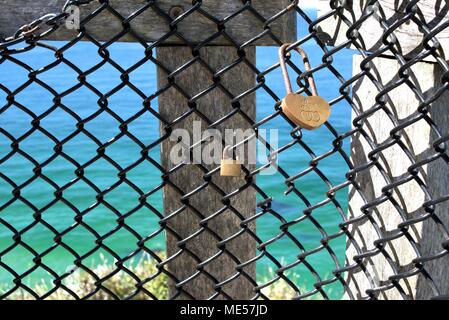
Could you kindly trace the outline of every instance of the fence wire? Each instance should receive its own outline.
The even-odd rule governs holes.
[[[200,278],[211,285],[210,299],[233,299],[230,287],[246,281],[252,288],[252,299],[277,298],[268,291],[282,281],[281,292],[289,292],[292,299],[320,298],[372,299],[389,298],[394,290],[403,299],[413,298],[409,288],[423,282],[430,291],[427,297],[448,298],[447,285],[439,281],[438,265],[448,265],[449,239],[447,212],[439,211],[449,200],[447,189],[437,194],[420,174],[434,163],[440,163],[440,175],[447,176],[449,159],[446,147],[449,134],[431,115],[433,105],[441,101],[448,87],[449,69],[438,37],[446,31],[449,21],[427,21],[421,10],[421,1],[402,1],[395,20],[381,15],[385,1],[367,1],[360,16],[354,15],[346,1],[329,1],[330,11],[314,19],[293,0],[280,12],[270,17],[261,16],[250,1],[234,1],[241,6],[233,15],[220,19],[205,11],[203,1],[193,1],[188,9],[173,18],[159,6],[159,1],[145,1],[127,17],[115,10],[111,1],[96,1],[96,9],[82,19],[78,35],[61,46],[45,40],[64,24],[69,15],[65,10],[47,15],[23,27],[14,35],[0,39],[0,66],[8,64],[27,74],[27,80],[15,88],[1,82],[0,134],[3,141],[0,159],[1,198],[0,203],[0,225],[9,235],[10,242],[0,247],[0,272],[4,283],[0,287],[0,299],[27,298],[44,299],[56,296],[77,299],[101,298],[124,299],[199,298],[189,293],[189,285]],[[154,196],[167,187],[176,188],[175,170],[164,168],[157,152],[175,125],[193,114],[205,117],[195,106],[195,100],[176,83],[176,77],[183,74],[195,61],[213,72],[214,84],[204,84],[204,90],[223,89],[222,77],[216,76],[239,64],[247,64],[254,73],[255,86],[228,99],[233,106],[251,93],[263,94],[273,102],[271,112],[259,122],[245,115],[248,126],[257,129],[279,120],[290,130],[289,142],[274,151],[264,140],[268,153],[280,157],[293,147],[308,155],[309,160],[299,172],[294,173],[281,161],[276,169],[292,202],[302,204],[295,216],[288,216],[272,204],[274,196],[255,179],[268,167],[245,168],[246,180],[229,193],[221,190],[211,177],[219,174],[219,168],[210,169],[200,165],[205,184],[198,190],[178,190],[179,206],[174,212],[166,212],[153,202]],[[330,119],[323,128],[331,138],[321,153],[307,139],[308,132],[294,125],[282,114],[280,93],[268,85],[269,76],[281,70],[278,62],[261,69],[246,57],[247,49],[265,35],[280,46],[284,43],[269,29],[277,20],[292,12],[308,26],[307,33],[289,47],[289,51],[310,42],[322,52],[321,62],[305,74],[300,64],[289,58],[288,63],[295,74],[302,95],[310,94],[305,77],[326,71],[338,81],[338,95],[330,101],[332,109],[344,101],[353,111],[352,127],[342,133]],[[207,224],[223,212],[201,212],[188,200],[198,194],[212,191],[220,193],[225,210],[231,210],[240,221],[240,230],[224,239]],[[228,40],[238,59],[218,71],[202,58],[200,49],[222,35]],[[176,70],[169,70],[156,55],[156,48],[164,47],[169,37],[176,37],[192,50],[192,59]],[[193,12],[216,24],[216,30],[202,44],[190,43],[176,27]],[[130,23],[149,9],[159,14],[170,30],[158,40],[148,44]],[[174,121],[167,121],[152,104],[167,90],[173,88],[185,96],[190,110]],[[165,87],[144,92],[132,82],[132,74],[148,63],[167,72]],[[122,29],[107,42],[100,42],[84,27],[105,11],[111,12],[120,23]],[[225,27],[244,12],[253,15],[263,23],[253,31],[259,33],[243,44],[234,40]],[[431,151],[420,157],[403,140],[406,130],[422,122],[433,134],[434,140],[429,143]],[[121,66],[109,51],[125,34],[141,47],[142,59],[133,65]],[[389,102],[395,102],[392,91],[406,85],[419,100],[419,106],[405,119],[390,111]],[[107,103],[125,86],[138,96],[143,108],[125,119]],[[426,59],[442,70],[438,82],[426,92],[412,81],[412,67]],[[97,48],[98,63],[84,71],[65,56],[80,42],[88,42]],[[143,115],[163,123],[161,137],[150,143],[142,141],[132,126]],[[42,80],[61,64],[77,74],[77,84],[64,90],[55,89]],[[419,48],[406,56],[396,34],[399,28],[410,24],[417,27],[423,36]],[[97,112],[86,117],[80,109],[65,103],[66,97],[84,89],[97,98]],[[119,133],[105,142],[87,127],[105,113],[117,120]],[[130,173],[143,162],[158,170],[158,182],[152,190],[142,190]],[[360,70],[348,79],[333,61],[349,47],[361,56]],[[413,214],[405,214],[409,209],[395,197],[412,180],[425,195]],[[361,109],[352,92],[354,83],[363,79],[372,82],[376,89],[375,103]],[[67,151],[67,146],[81,134],[96,146],[96,154],[82,163]],[[108,151],[125,139],[130,139],[140,151],[125,167],[109,156]],[[169,224],[172,218],[183,217],[186,207],[196,211],[201,221],[187,238]],[[336,17],[349,28],[344,41],[331,48],[321,26]],[[21,96],[28,94],[31,86],[37,86],[53,98],[44,112],[37,113],[33,106],[21,103]],[[400,66],[387,86],[376,78],[375,58],[392,56]],[[418,244],[414,230],[426,222],[438,227],[442,235],[429,251]],[[103,65],[110,67],[119,73],[120,82],[107,92],[90,83],[89,76],[102,72]],[[380,159],[396,147],[406,154],[411,164],[398,177]],[[258,246],[252,260],[242,261],[225,245],[244,236]],[[384,112],[394,125],[384,140],[376,140],[367,124],[370,118]],[[211,234],[216,242],[216,253],[202,260],[187,244],[197,241],[203,232]],[[45,120],[55,111],[62,112],[75,121],[62,138],[45,125]],[[257,210],[249,217],[225,199],[236,198],[249,189],[257,194]],[[108,186],[86,174],[98,161],[103,161],[115,168],[117,179]],[[126,211],[107,197],[124,185],[132,189],[138,199],[137,206]],[[374,51],[367,51],[363,28],[374,15],[384,36]],[[386,181],[379,196],[368,195],[360,177],[374,169],[378,170]],[[23,147],[37,133],[53,142],[53,151],[42,159]],[[65,195],[79,182],[84,182],[93,196],[93,203],[84,209]],[[104,206],[116,217],[114,227],[100,230],[88,220],[98,206]],[[20,182],[3,166],[16,157],[26,160],[34,173]],[[234,264],[235,273],[225,279],[219,279],[207,267],[222,256],[228,256]],[[64,182],[46,174],[46,167],[63,158],[74,173],[73,179]],[[346,145],[356,137],[362,137],[371,150],[365,160],[355,163]],[[375,216],[378,208],[390,204],[399,214],[398,223],[386,230]],[[248,226],[269,216],[276,222],[277,233],[265,239]],[[27,130],[19,134],[9,131],[5,123],[19,121],[8,114],[13,109],[18,109],[30,119]],[[312,175],[327,187],[318,198],[309,197],[299,181]],[[65,239],[80,228],[90,234],[91,247],[86,252]],[[173,256],[156,247],[154,239],[165,233],[178,241],[178,250]],[[19,206],[28,207],[31,221],[19,227],[4,213]],[[413,255],[403,264],[388,251],[398,240],[409,244]],[[51,53],[54,61],[36,69],[27,62],[27,55],[39,50]],[[132,219],[143,208],[158,222],[146,235],[136,229],[142,222]],[[306,246],[294,227],[310,223],[318,240],[315,247]],[[337,173],[340,183],[332,182],[330,169],[321,169],[320,164],[336,157],[346,165],[346,171]],[[336,194],[347,194],[349,188],[363,199],[360,208],[352,208],[354,215],[348,214],[346,206]],[[72,224],[62,228],[47,220],[54,207],[62,203],[65,209],[59,213],[71,217]],[[196,271],[182,278],[172,269],[177,259],[190,259],[196,263]],[[47,204],[38,207],[29,197],[29,188],[43,180],[50,189],[40,192]],[[124,243],[126,255],[107,242],[122,230],[131,234],[134,242]],[[113,266],[100,272],[92,260],[101,250],[114,259]],[[245,268],[266,260],[274,271],[258,278]],[[271,246],[286,238],[292,243],[282,250],[293,252],[294,261],[282,261],[283,252],[271,250]],[[45,248],[36,248],[30,236],[38,237],[37,229],[52,233],[52,238]],[[26,279],[43,271],[50,280],[50,285],[32,286]],[[48,257],[57,253],[67,257],[63,270],[47,262]],[[146,273],[139,273],[134,261],[145,254],[151,257],[153,265],[142,263]],[[354,230],[361,224],[368,224],[374,229],[373,236],[355,235]],[[332,226],[320,219],[320,209],[331,206]],[[391,272],[384,278],[372,268],[382,260]],[[345,258],[345,248],[335,249],[335,241],[341,241],[356,251]],[[236,113],[243,114],[243,108],[237,107],[219,121],[225,125]],[[317,256],[324,257],[332,262],[324,267],[317,267]],[[85,275],[76,286],[71,282],[76,271]],[[68,1],[66,5],[83,6],[95,1]],[[27,262],[26,267],[16,268],[13,263],[16,258]],[[124,274],[120,284],[110,282],[120,274]],[[288,271],[302,267],[298,278]],[[331,293],[331,287],[342,291],[336,296]],[[212,128],[216,119],[204,119]],[[163,282],[162,288],[153,285],[158,281]],[[172,288],[167,292],[166,283],[172,283]],[[76,150],[82,155],[87,150]]]

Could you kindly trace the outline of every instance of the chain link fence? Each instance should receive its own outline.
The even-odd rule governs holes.
[[[98,1],[68,1],[60,12],[49,14],[0,39],[0,298],[5,299],[233,299],[240,287],[250,299],[336,299],[447,298],[449,238],[448,194],[447,109],[448,65],[444,56],[444,40],[448,22],[443,18],[448,8],[444,3],[431,21],[423,12],[429,1],[403,1],[397,5],[395,18],[384,16],[390,1],[365,1],[358,15],[348,1],[321,1],[329,8],[317,18],[315,11],[304,9],[298,1],[285,1],[285,8],[267,17],[257,10],[257,1],[232,1],[236,9],[230,16],[213,16],[205,1],[192,1],[168,12],[158,1],[143,1],[123,12],[115,1]],[[245,179],[233,180],[234,188],[222,188],[216,180],[221,166],[183,164],[170,168],[161,159],[161,146],[169,141],[172,130],[192,117],[198,117],[210,128],[236,126],[232,121],[238,116],[243,127],[254,129],[269,159],[278,158],[276,166],[271,162],[243,168]],[[330,104],[333,115],[320,129],[311,132],[296,126],[282,113],[281,102],[286,89],[278,85],[282,77],[276,47],[259,49],[256,63],[251,48],[265,37],[278,46],[284,44],[272,27],[287,15],[294,15],[299,24],[298,39],[287,48],[288,54],[300,46],[309,53],[312,67],[307,72],[293,55],[286,55],[291,77],[295,76],[299,95],[311,95],[308,79],[313,76],[320,92]],[[132,24],[148,11],[160,17],[166,33],[149,43]],[[196,103],[214,89],[223,92],[229,105],[214,119]],[[214,27],[204,31],[204,41],[192,43],[178,28],[196,14]],[[186,111],[171,117],[158,106],[166,92],[173,90],[184,99]],[[245,14],[259,21],[246,41],[239,40],[228,26]],[[89,6],[90,13],[81,16],[78,32],[67,41],[49,41],[54,33],[78,21],[72,10]],[[169,47],[174,37],[188,51],[177,66],[158,55]],[[405,116],[390,106],[404,98],[394,90],[405,87],[418,102]],[[87,28],[107,12],[112,34],[101,40]],[[229,42],[221,66],[213,65],[207,58],[218,37]],[[251,87],[231,83],[226,75],[242,65],[255,81]],[[422,36],[417,47],[408,52],[399,33],[416,26]],[[415,71],[420,63],[437,69],[434,83],[425,87],[417,83],[434,71]],[[259,130],[279,128],[280,145],[273,148]],[[197,181],[189,181],[190,187],[179,186],[179,170],[198,171]],[[338,43],[324,26],[336,19],[345,30]],[[368,43],[369,22],[374,18],[382,38],[374,45]],[[387,60],[390,82],[380,81],[377,59]],[[408,158],[404,170],[387,166],[399,152]],[[213,198],[221,205],[207,211],[194,200]],[[203,247],[201,241],[209,241],[215,250],[203,256],[189,246]],[[233,272],[223,277],[213,264],[224,260]],[[257,117],[248,113],[245,106],[251,97],[257,99]],[[234,220],[238,228],[223,236],[216,230]],[[209,294],[198,297],[190,287],[207,283]],[[234,201],[254,202],[254,211],[244,212]],[[418,139],[406,137],[431,136],[420,153]],[[197,81],[198,91],[194,95],[183,87]],[[377,171],[384,184],[370,179],[371,170]],[[190,260],[196,269],[185,269],[179,260]],[[369,91],[361,91],[363,80],[374,87]],[[385,125],[385,137],[381,138],[374,133]],[[235,252],[250,243],[246,256]],[[406,203],[415,194],[416,209]],[[386,117],[377,123],[369,122],[380,114]],[[425,286],[424,293],[416,293],[414,287]],[[393,207],[389,214],[382,214],[384,206]],[[275,167],[273,176],[262,173]],[[163,207],[169,197],[174,205]],[[192,80],[191,67],[199,75]],[[441,189],[433,183],[443,180]],[[403,189],[413,183],[417,189]],[[422,245],[428,234],[435,235]],[[352,67],[352,56],[359,54]]]

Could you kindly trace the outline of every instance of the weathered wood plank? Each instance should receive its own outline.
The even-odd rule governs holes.
[[[168,175],[170,183],[164,188],[164,211],[167,216],[179,212],[168,220],[167,226],[184,239],[202,229],[201,218],[181,200],[182,194],[188,194],[206,182],[205,173],[198,165],[190,164]],[[223,239],[242,231],[241,220],[236,214],[227,208],[221,194],[210,185],[188,198],[189,204],[207,218],[224,208],[220,214],[209,221],[206,225]],[[219,241],[208,231],[204,230],[185,243],[187,250],[192,250],[203,262],[222,252],[219,258],[206,265],[203,269],[221,282],[237,274],[236,262],[227,255],[219,245]],[[198,272],[197,268],[198,262],[190,256],[173,233],[167,231],[167,253],[169,257],[181,252],[167,267],[181,281],[193,276]],[[212,74],[198,62],[175,76],[175,83],[192,97],[213,85]],[[196,101],[198,110],[214,123],[232,111],[231,100],[220,88],[216,88]],[[220,76],[220,84],[236,96],[255,86],[255,74],[246,64],[241,63]],[[171,122],[190,110],[187,98],[178,91],[175,87],[172,86],[159,97],[159,112],[167,121]],[[200,50],[200,58],[217,71],[239,59],[233,47],[205,47]],[[157,58],[168,70],[175,70],[194,58],[191,49],[181,46],[157,48]],[[243,263],[255,257],[256,251],[256,241],[244,232],[234,239],[226,243],[225,247]],[[199,277],[183,285],[183,289],[196,299],[205,299],[213,296],[216,292],[213,287],[215,282],[202,273]],[[256,208],[256,193],[251,187],[231,198],[229,203],[246,217],[254,216]],[[222,287],[224,292],[235,299],[248,299],[254,297],[253,286],[245,277],[240,276]],[[218,170],[212,177],[212,181],[227,194],[245,185],[244,177],[220,177]],[[209,125],[199,115],[193,113],[177,124],[172,129],[182,128],[188,131],[193,138],[191,142],[183,141],[188,147],[196,144],[198,140],[193,135],[194,120],[201,122],[202,133]],[[250,124],[239,113],[216,128],[223,134],[225,129],[250,129]],[[168,170],[177,166],[170,160],[170,151],[177,142],[167,138],[161,145],[162,166]],[[253,120],[256,115],[256,103],[255,94],[251,94],[240,100],[242,110]],[[158,68],[158,84],[161,89],[167,84],[167,73]],[[255,47],[248,47],[246,51],[246,57],[255,64]],[[254,279],[256,278],[255,262],[243,269]],[[171,295],[176,294],[175,284],[172,280],[169,285]],[[209,165],[203,164],[210,172],[220,166],[215,164]],[[165,127],[161,124],[161,135],[165,134]],[[190,298],[182,294],[181,299]],[[255,224],[249,227],[255,230]],[[248,169],[254,170],[253,164]],[[172,184],[176,185],[180,190],[176,189]]]
[[[409,233],[415,242],[420,254],[416,253],[409,240],[404,236],[388,242],[385,249],[394,265],[394,269],[382,253],[362,260],[371,279],[361,269],[350,273],[348,280],[352,292],[357,299],[367,297],[366,290],[381,287],[395,274],[413,270],[417,267],[413,261],[420,256],[432,256],[443,251],[442,244],[446,239],[444,229],[432,219],[428,219],[407,228]],[[384,236],[398,232],[398,225],[404,221],[401,214],[408,220],[427,214],[422,205],[429,200],[419,184],[412,180],[394,189],[393,196],[401,210],[397,210],[389,200],[373,209],[372,215]],[[436,154],[433,144],[438,138],[427,122],[422,119],[403,130],[401,140],[417,162],[427,159]],[[442,160],[436,160],[419,168],[419,176],[428,188],[432,198],[437,199],[447,194],[449,182],[449,171],[446,163]],[[399,281],[399,285],[405,290],[405,297],[394,287],[379,295],[378,299],[428,299],[435,295],[423,274],[419,273]],[[379,162],[385,169],[390,180],[395,181],[409,176],[408,169],[413,163],[406,154],[397,144],[382,151]],[[442,69],[436,64],[421,62],[413,65],[410,79],[427,97],[441,86]],[[389,92],[388,108],[400,121],[415,113],[419,104],[417,98],[405,84]],[[382,190],[388,183],[376,166],[357,174],[356,179],[366,200],[370,203],[382,195]],[[381,144],[389,137],[394,125],[384,111],[380,110],[369,117],[366,121],[363,128],[376,144]],[[354,84],[353,98],[359,111],[363,112],[373,108],[378,91],[368,77],[363,77]],[[429,273],[442,295],[449,294],[449,256],[423,263],[425,270]],[[376,249],[374,242],[380,238],[371,222],[365,219],[350,227],[351,234],[364,253]],[[400,65],[395,59],[375,58],[371,74],[385,86],[389,83],[396,82]],[[444,94],[432,104],[430,116],[443,135],[449,133],[449,113],[447,109],[449,94]],[[355,166],[362,166],[370,161],[368,156],[372,149],[366,139],[358,133],[351,141],[351,157]],[[349,214],[351,218],[364,216],[360,209],[366,203],[358,190],[351,187],[349,199]],[[449,226],[449,200],[435,205],[435,212],[445,226]],[[356,248],[348,241],[347,258],[350,263],[354,263],[353,257],[358,254]],[[354,56],[354,74],[360,72],[361,56]]]
[[[22,26],[46,14],[60,12],[66,0],[29,0],[25,1],[7,0],[0,0],[0,34],[4,37],[11,36]],[[90,4],[81,6],[81,18],[83,19],[96,10],[99,10],[99,14],[85,25],[86,31],[100,41],[106,41],[123,31],[122,22],[97,0]],[[170,21],[160,15],[152,8],[143,11],[130,21],[131,28],[147,42],[155,42],[170,32]],[[264,32],[264,23],[259,20],[247,9],[225,23],[225,32],[239,44],[245,43],[254,37]],[[218,25],[203,15],[199,11],[195,11],[184,20],[178,24],[178,31],[185,39],[192,43],[200,43],[218,32]],[[280,17],[270,25],[273,34],[283,42],[291,42],[296,40],[296,13],[291,10],[286,14]],[[200,8],[217,19],[221,20],[235,13],[244,6],[240,0],[223,1],[219,0],[202,1]],[[252,5],[266,20],[277,14],[290,5],[290,0],[253,0]],[[124,17],[128,17],[149,3],[145,0],[112,0],[108,2],[111,7]],[[168,16],[173,6],[180,6],[185,13],[192,8],[192,0],[159,0],[154,3]],[[75,30],[70,30],[63,26],[49,37],[55,40],[70,40],[77,34]],[[277,44],[268,34],[251,44],[254,45],[275,45]],[[215,45],[230,45],[229,40],[222,35],[207,43]],[[185,44],[185,41],[174,35],[164,40],[163,44]],[[137,41],[128,33],[121,37],[119,41]]]
[[[425,34],[420,30],[418,25],[411,20],[398,26],[393,33],[398,40],[400,49],[405,57],[410,57],[415,55],[421,51],[423,47],[422,41]],[[416,15],[425,21],[429,29],[439,26],[449,19],[449,6],[446,1],[432,0],[422,0],[418,2],[417,6],[421,11],[423,15]],[[364,40],[360,43],[364,51],[373,51],[379,49],[382,45],[382,38],[385,34],[385,30],[381,25],[375,15],[373,15],[363,22],[358,30],[360,38]],[[320,37],[326,44],[336,46],[348,40],[347,36],[348,26],[341,18],[336,15],[322,21],[318,26],[320,33]],[[404,16],[405,7],[408,1],[379,0],[377,15],[380,16],[391,25]],[[344,11],[344,15],[352,24],[360,19],[363,11],[367,9],[367,0],[362,0],[358,1],[346,1],[346,6]],[[441,44],[443,54],[447,57],[449,56],[449,28],[444,29],[435,36]],[[318,16],[322,16],[331,11],[330,5],[331,1],[327,0],[319,0],[318,5]],[[433,57],[428,57],[424,61],[433,61]],[[393,55],[388,50],[385,55]]]

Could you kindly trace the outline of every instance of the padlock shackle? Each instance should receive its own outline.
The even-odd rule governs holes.
[[[286,60],[285,59],[286,55],[285,51],[292,43],[286,43],[280,47],[279,52],[279,56],[280,64],[283,76],[287,94],[291,94],[293,91],[286,64]],[[304,65],[306,71],[310,71],[311,67],[306,52],[300,47],[293,48],[301,55]],[[318,96],[316,85],[314,80],[313,75],[307,77],[311,91],[313,96]]]
[[[227,159],[226,157],[228,153],[232,148],[232,147],[228,145],[229,146],[225,146],[225,148],[223,150],[222,159]],[[232,159],[232,155],[231,157],[228,159]]]
[[[231,150],[232,152],[233,147],[229,145],[227,145],[223,150],[222,159],[233,159],[232,154],[230,154]],[[240,160],[238,156],[236,158],[237,162],[238,161]],[[228,154],[231,156],[228,158],[227,157]]]

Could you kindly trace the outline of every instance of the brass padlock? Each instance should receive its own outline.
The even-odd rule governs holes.
[[[232,159],[232,155],[229,159],[227,156],[231,148],[230,146],[226,146],[223,151],[223,154],[221,162],[221,173],[220,171],[221,176],[230,177],[236,177],[240,176],[241,172],[241,163],[238,156],[235,160]]]
[[[312,75],[308,76],[309,85],[313,96],[302,96],[293,92],[286,65],[285,58],[285,49],[291,45],[289,44],[284,44],[279,50],[280,63],[283,75],[287,93],[287,95],[281,102],[282,111],[291,121],[305,129],[312,130],[318,128],[327,121],[331,113],[330,105],[323,98],[319,97],[317,91],[314,79]],[[307,55],[303,49],[299,47],[294,49],[302,56],[306,72],[311,69]]]

